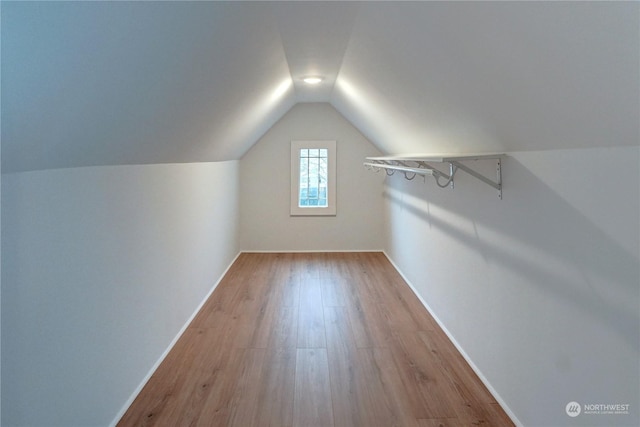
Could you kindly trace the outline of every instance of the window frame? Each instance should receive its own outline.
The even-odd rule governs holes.
[[[290,216],[335,216],[337,211],[336,206],[337,195],[336,192],[337,188],[336,181],[337,169],[336,165],[337,161],[336,148],[337,145],[335,140],[291,140],[291,179]],[[327,163],[327,207],[313,206],[299,206],[300,182],[300,149],[327,149],[328,156]]]

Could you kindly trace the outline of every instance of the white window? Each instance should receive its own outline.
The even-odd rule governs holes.
[[[291,141],[291,204],[290,211],[291,215],[328,215],[336,215],[336,141]]]

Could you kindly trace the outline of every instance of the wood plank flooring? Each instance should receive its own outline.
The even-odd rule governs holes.
[[[418,427],[487,425],[492,426],[510,426],[514,425],[382,253],[271,253],[267,254],[241,254],[202,309],[119,422],[118,426],[174,426],[381,427],[401,426]]]

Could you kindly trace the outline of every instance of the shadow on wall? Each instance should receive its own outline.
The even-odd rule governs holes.
[[[637,309],[640,284],[640,272],[637,258],[605,233],[594,223],[578,210],[569,204],[514,158],[508,158],[509,169],[517,169],[519,195],[505,193],[506,201],[494,201],[492,190],[482,187],[483,194],[487,192],[488,203],[498,207],[485,209],[485,205],[473,206],[473,214],[469,213],[469,199],[465,200],[465,194],[454,194],[447,199],[446,208],[454,215],[462,216],[473,223],[473,232],[463,229],[447,219],[431,200],[418,205],[406,197],[405,189],[394,191],[385,190],[385,198],[467,247],[480,254],[487,261],[501,265],[505,269],[514,270],[533,281],[546,292],[598,317],[607,327],[617,332],[636,353],[640,352],[640,314]],[[519,245],[528,247],[548,258],[553,258],[579,274],[587,286],[576,286],[575,274],[573,280],[545,267],[541,260],[532,259],[516,250]],[[629,296],[626,307],[606,298],[594,286],[595,279],[609,286],[608,292],[621,296]],[[489,239],[479,236],[478,226],[501,235],[508,234],[508,240],[519,244],[513,245],[496,244]],[[430,191],[450,191],[436,188],[432,182],[427,182]],[[495,214],[502,209],[503,205],[509,205],[508,214]],[[428,199],[439,201],[443,198],[439,195]],[[392,178],[404,181],[400,176]]]

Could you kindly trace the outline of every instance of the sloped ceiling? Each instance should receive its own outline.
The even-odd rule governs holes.
[[[576,2],[432,2],[426,3],[381,3],[361,8],[331,101],[335,106],[385,152],[460,152],[537,150],[639,144],[640,56],[640,3]]]
[[[638,3],[534,2],[133,2],[2,2],[2,172],[99,165],[194,162],[238,159],[297,102],[329,102],[383,151],[389,153],[539,150],[639,144],[640,7]],[[316,87],[306,87],[301,80],[305,75],[322,75],[325,80]]]

